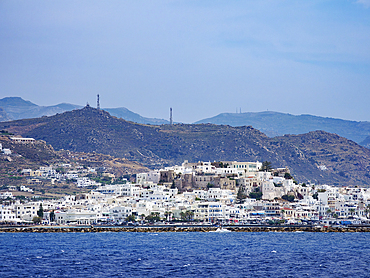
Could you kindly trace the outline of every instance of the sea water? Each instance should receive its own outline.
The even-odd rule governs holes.
[[[167,277],[370,277],[370,233],[193,233],[108,233],[0,233],[0,277]]]

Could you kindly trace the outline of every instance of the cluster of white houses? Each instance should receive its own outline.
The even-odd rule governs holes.
[[[35,202],[21,203],[19,200],[5,203],[0,209],[0,222],[23,222],[32,221],[42,205],[44,222],[52,221],[61,224],[78,224],[121,223],[129,217],[138,221],[142,221],[150,215],[155,215],[166,221],[182,218],[187,212],[192,220],[208,222],[231,222],[245,223],[253,221],[280,220],[295,222],[305,220],[317,221],[329,218],[351,218],[361,221],[367,221],[370,205],[370,189],[354,187],[335,187],[327,185],[299,184],[293,180],[287,168],[276,169],[261,171],[262,163],[258,162],[206,162],[190,163],[186,161],[180,166],[176,166],[137,175],[137,179],[135,183],[126,182],[118,184],[101,185],[88,193],[75,196],[66,196],[57,200],[46,200]],[[0,198],[12,198],[11,192],[2,192]]]
[[[60,165],[46,166],[41,166],[38,170],[26,169],[22,169],[21,174],[29,178],[27,180],[29,184],[35,184],[40,183],[44,180],[50,180],[52,184],[63,181],[70,180],[75,180],[77,186],[80,187],[99,186],[100,184],[89,178],[85,176],[92,173],[96,173],[94,168],[85,168],[82,166],[73,166],[69,164],[58,164]],[[61,172],[60,169],[64,169],[62,170],[66,172]]]
[[[87,167],[85,168],[79,165],[73,166],[70,164],[60,163],[62,164],[47,166],[42,166],[35,170],[31,169],[22,169],[21,172],[22,175],[28,177],[26,181],[30,184],[39,184],[46,180],[50,181],[52,185],[57,182],[63,182],[67,180],[75,180],[78,187],[83,187],[96,186],[101,185],[85,176],[91,173],[95,173],[95,169]],[[29,145],[38,144],[45,141],[37,141],[33,138],[14,137],[10,137],[10,140],[15,143],[19,144]],[[0,142],[0,154],[5,156],[11,160],[10,155],[20,156],[19,154],[13,153],[11,149],[7,148],[3,148],[3,146]],[[16,188],[11,190],[17,190]],[[26,189],[21,191],[27,191]],[[59,171],[62,169],[64,171]]]

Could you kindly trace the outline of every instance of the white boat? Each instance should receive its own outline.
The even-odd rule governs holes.
[[[222,233],[227,232],[231,232],[231,231],[221,227],[222,228],[218,228],[214,231],[209,231],[212,232]]]

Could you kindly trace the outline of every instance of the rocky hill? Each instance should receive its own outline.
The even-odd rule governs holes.
[[[39,196],[43,198],[55,198],[69,194],[77,194],[85,192],[91,189],[77,187],[76,184],[68,180],[61,180],[41,179],[37,182],[30,182],[30,178],[22,174],[22,169],[29,169],[36,170],[43,166],[69,164],[74,169],[78,166],[88,166],[98,170],[92,174],[92,178],[99,180],[103,178],[107,182],[119,182],[124,178],[132,179],[133,174],[149,171],[149,169],[138,163],[129,161],[127,159],[114,157],[95,153],[86,153],[66,151],[55,151],[52,146],[43,141],[36,140],[31,143],[17,143],[10,139],[11,136],[0,136],[0,141],[2,148],[11,150],[11,154],[6,154],[0,150],[0,190],[8,190],[9,186],[14,186],[18,187],[24,185],[32,189],[34,193],[29,193],[18,191],[12,191],[14,196],[32,197]],[[115,175],[115,179],[105,178],[103,173],[111,173]],[[56,168],[61,170],[61,167]]]
[[[61,156],[49,145],[42,141],[37,141],[32,144],[22,144],[16,143],[9,138],[9,136],[0,136],[0,142],[3,148],[10,149],[12,154],[6,155],[1,152],[0,157],[0,186],[7,185],[17,184],[17,180],[22,169],[39,169],[40,166],[47,166],[54,163],[61,162],[65,163],[68,161]]]
[[[300,181],[305,181],[309,180],[321,183],[366,185],[370,183],[370,150],[359,145],[352,141],[331,133],[320,131],[316,131],[301,135],[293,135],[270,138],[261,132],[249,126],[236,127],[208,124],[197,124],[189,125],[181,124],[156,126],[137,124],[113,117],[109,113],[89,107],[49,117],[0,123],[0,129],[24,136],[44,140],[56,149],[61,149],[82,152],[94,152],[137,161],[152,168],[164,165],[179,164],[184,160],[195,161],[204,160],[270,161],[274,167],[290,167],[294,176]]]
[[[209,123],[223,125],[239,126],[250,125],[263,132],[270,137],[279,136],[287,134],[300,134],[307,133],[311,131],[322,130],[340,135],[341,136],[366,146],[363,142],[366,137],[370,135],[370,122],[363,121],[361,122],[353,121],[309,115],[294,115],[283,113],[268,111],[263,112],[258,112],[254,113],[250,112],[246,113],[223,113],[211,118],[201,120],[195,123]]]

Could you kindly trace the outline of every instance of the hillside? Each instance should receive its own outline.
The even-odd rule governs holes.
[[[15,143],[7,136],[0,136],[0,142],[3,148],[10,149],[12,153],[11,155],[0,154],[0,185],[9,185],[18,184],[19,174],[22,169],[39,169],[40,166],[47,166],[51,164],[59,162],[64,163],[68,161],[61,156],[49,145],[42,141],[37,141],[33,144],[21,144]]]
[[[131,175],[135,174],[149,171],[148,167],[145,167],[139,163],[128,160],[124,158],[119,158],[108,155],[98,154],[100,153],[94,153],[74,152],[63,150],[61,150],[57,153],[71,163],[77,163],[80,165],[86,166],[94,168],[102,168],[106,171],[113,174],[117,177],[131,176]]]
[[[9,155],[0,154],[0,180],[9,174],[16,174],[21,169],[30,168],[35,170],[42,166],[46,166],[58,163],[76,163],[81,165],[100,168],[103,167],[108,171],[115,174],[118,177],[129,174],[134,174],[148,171],[149,169],[136,162],[133,162],[126,159],[95,153],[75,152],[63,150],[56,151],[51,145],[41,140],[37,140],[33,143],[28,144],[16,143],[9,138],[12,136],[0,136],[0,143],[3,148],[10,149],[12,153]]]
[[[322,130],[340,135],[341,136],[354,141],[360,143],[368,136],[370,135],[370,122],[365,121],[361,122],[352,121],[308,115],[294,115],[269,111],[250,113],[223,113],[211,118],[198,121],[197,124],[202,123],[209,123],[221,125],[241,126],[250,125],[271,137],[280,136],[287,134],[300,134],[307,133],[311,131]]]
[[[93,153],[84,153],[65,151],[55,151],[52,146],[42,141],[36,141],[26,144],[13,142],[9,136],[0,136],[0,142],[3,148],[10,149],[12,154],[5,154],[0,151],[0,190],[4,190],[11,186],[19,186],[24,185],[33,189],[35,193],[27,193],[13,190],[13,194],[27,196],[42,195],[42,197],[54,197],[67,194],[75,194],[88,191],[84,188],[78,188],[75,183],[68,181],[62,181],[58,180],[53,182],[49,179],[40,179],[38,183],[29,184],[29,178],[21,173],[22,169],[29,169],[36,170],[43,166],[69,164],[72,168],[78,166],[86,166],[102,170],[95,174],[95,178],[99,178],[103,172],[113,173],[117,179],[124,177],[130,178],[132,174],[149,171],[149,169],[136,162],[132,162],[122,158],[116,158],[108,155],[104,155]]]
[[[288,166],[299,181],[305,181],[309,180],[322,183],[339,184],[351,184],[366,185],[370,183],[370,150],[360,146],[352,141],[331,133],[320,131],[299,135],[293,135],[270,138],[261,132],[249,126],[238,127],[224,126],[209,124],[187,125],[183,124],[155,126],[137,124],[113,117],[109,113],[89,107],[49,117],[0,123],[0,128],[23,136],[44,140],[58,150],[62,149],[81,152],[94,152],[137,161],[149,167],[154,168],[163,165],[180,164],[183,160],[196,161],[232,160],[241,161],[271,161],[274,167],[283,167]]]

